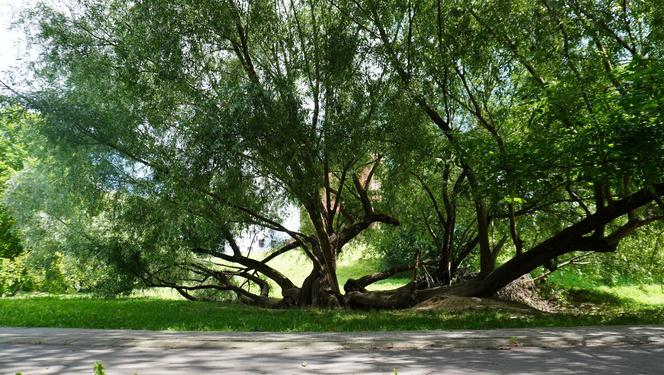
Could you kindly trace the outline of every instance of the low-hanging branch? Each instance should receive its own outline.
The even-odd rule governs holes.
[[[193,248],[192,251],[197,254],[203,254],[213,256],[229,262],[241,264],[247,267],[247,270],[254,269],[273,280],[284,290],[292,289],[296,288],[292,281],[280,272],[264,263],[261,261],[242,256],[230,255],[225,254],[219,251],[215,251],[203,248]]]

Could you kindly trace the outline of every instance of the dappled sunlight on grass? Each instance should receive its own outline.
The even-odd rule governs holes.
[[[395,277],[388,279],[379,281],[375,283],[368,286],[367,289],[376,291],[381,290],[389,290],[398,288],[407,284],[411,281],[411,279],[400,277]]]
[[[562,288],[572,290],[576,293],[583,290],[590,299],[588,302],[603,304],[624,305],[624,307],[629,307],[633,305],[655,306],[664,306],[664,283],[648,282],[640,283],[634,280],[619,280],[613,285],[605,285],[599,280],[579,274],[573,270],[562,270],[551,275],[549,282]]]
[[[644,285],[634,285],[608,286],[601,286],[596,289],[609,293],[610,293],[621,298],[632,300],[636,303],[646,305],[664,305],[664,284],[646,284]]]
[[[144,289],[138,289],[133,291],[129,297],[134,298],[155,298],[159,299],[180,300],[186,300],[178,292],[171,288],[146,288]]]
[[[606,324],[655,324],[664,322],[664,306],[653,308],[630,308],[627,312],[611,309],[595,315],[581,314],[549,314],[519,315],[498,311],[476,311],[457,313],[403,310],[397,311],[368,311],[301,309],[279,310],[261,309],[243,305],[207,302],[197,302],[154,299],[111,299],[42,297],[29,299],[23,298],[10,298],[0,299],[0,326],[47,327],[206,331],[274,331],[278,332],[335,331],[370,331],[503,328],[567,326]]]

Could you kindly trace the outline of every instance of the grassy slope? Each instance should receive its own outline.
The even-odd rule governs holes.
[[[607,303],[610,302],[616,305],[620,305],[624,308],[631,308],[638,309],[642,307],[655,306],[664,306],[664,283],[642,283],[635,280],[621,280],[617,283],[613,285],[605,285],[599,280],[579,274],[574,268],[559,270],[559,271],[551,275],[549,282],[563,289],[571,289],[587,291],[594,294],[605,297]],[[604,302],[600,300],[595,302]]]

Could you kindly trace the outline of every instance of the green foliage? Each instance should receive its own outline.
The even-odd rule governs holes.
[[[568,287],[597,287],[603,285],[610,287],[624,285],[633,285],[653,283],[661,283],[664,279],[664,253],[661,248],[662,240],[662,232],[661,223],[650,227],[642,228],[638,236],[631,237],[624,240],[616,252],[608,254],[595,254],[580,261],[581,264],[569,266],[558,271],[551,276],[557,283],[562,277],[562,284]],[[584,283],[583,278],[589,280]]]
[[[138,283],[187,284],[193,271],[206,267],[209,276],[221,269],[208,259],[191,253],[193,248],[221,251],[244,231],[256,225],[278,231],[284,206],[289,202],[306,209],[312,230],[289,234],[304,239],[305,246],[330,246],[321,228],[322,190],[332,190],[328,182],[344,184],[335,195],[352,184],[351,175],[362,171],[376,149],[378,130],[377,109],[383,104],[381,79],[366,76],[367,53],[359,46],[358,27],[327,3],[295,4],[289,12],[282,12],[263,0],[246,7],[229,2],[223,4],[180,2],[166,4],[87,1],[80,3],[85,12],[69,14],[41,5],[25,16],[36,42],[45,47],[38,75],[48,82],[46,90],[32,92],[27,105],[44,115],[39,131],[45,143],[53,146],[34,169],[17,178],[14,211],[22,213],[21,225],[38,238],[58,231],[57,246],[82,258],[86,255],[109,265],[123,280],[110,280],[124,291]],[[358,196],[344,193],[344,210],[364,212]],[[338,249],[307,252],[320,261],[331,261]],[[348,172],[349,178],[342,181],[334,177]],[[26,197],[41,197],[31,206]],[[94,28],[105,42],[88,32]],[[349,223],[343,218],[337,221],[342,227]],[[37,212],[45,219],[37,225]],[[36,184],[46,193],[37,195]]]
[[[15,220],[13,218],[9,213],[4,205],[0,205],[0,254],[4,258],[12,258],[17,256],[21,253],[23,249],[21,245],[20,237],[17,233]]]
[[[406,264],[413,264],[419,251],[423,258],[436,258],[438,250],[421,227],[409,227],[403,226],[397,229],[387,229],[372,234],[369,238],[371,244],[376,247],[379,253],[385,261],[387,266],[394,266]]]
[[[33,278],[25,264],[25,256],[17,256],[12,259],[4,258],[0,258],[0,296],[12,296],[21,290],[33,290],[34,281]]]
[[[105,375],[106,373],[103,365],[101,362],[97,361],[97,363],[96,361],[93,368],[94,372],[94,375]]]
[[[659,223],[650,227],[642,228],[639,235],[625,239],[621,244],[617,252],[603,256],[596,256],[593,260],[593,268],[589,267],[584,271],[595,273],[603,283],[610,286],[619,284],[623,281],[629,281],[633,283],[641,283],[660,282],[664,281],[664,252],[662,246],[664,240],[663,233],[664,227]]]
[[[13,174],[22,169],[24,162],[27,158],[26,128],[30,122],[34,121],[34,116],[29,115],[19,107],[7,107],[3,105],[0,108],[0,198],[1,198],[6,188],[6,184]],[[18,233],[17,232],[15,221],[1,199],[0,200],[0,258],[13,258],[19,255],[23,251]]]
[[[57,252],[51,253],[36,251],[18,256],[11,259],[5,258],[0,258],[0,296],[13,296],[20,292],[41,292],[57,294],[71,293],[90,288],[91,276],[84,274],[83,268],[77,259]]]
[[[72,292],[89,289],[93,287],[102,292],[109,290],[113,293],[130,289],[133,284],[127,285],[125,273],[114,272],[113,265],[100,258],[99,250],[103,247],[116,248],[122,244],[108,239],[108,234],[104,234],[109,226],[103,217],[88,214],[85,210],[78,210],[80,200],[72,199],[78,191],[68,189],[86,189],[82,183],[73,188],[70,179],[74,179],[76,165],[71,162],[67,168],[52,159],[42,159],[33,162],[30,166],[14,176],[10,187],[5,194],[5,201],[9,203],[13,215],[19,223],[22,234],[23,246],[30,251],[26,258],[29,263],[30,272],[35,281],[35,290],[56,293]]]

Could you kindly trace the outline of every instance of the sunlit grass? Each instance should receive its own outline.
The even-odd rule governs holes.
[[[644,285],[634,285],[612,286],[601,286],[597,287],[598,290],[612,294],[620,298],[631,300],[638,304],[649,305],[659,305],[664,306],[664,285],[660,284],[646,284]]]
[[[601,307],[590,312],[586,311],[577,313],[521,315],[499,311],[480,311],[457,313],[434,311],[417,312],[412,310],[388,311],[319,310],[315,309],[270,310],[230,303],[182,301],[178,294],[168,289],[153,289],[135,292],[131,298],[102,299],[89,295],[50,296],[30,294],[0,300],[0,326],[130,329],[216,331],[265,331],[288,332],[321,331],[383,331],[406,330],[509,328],[528,327],[553,327],[624,324],[664,324],[664,286],[658,284],[606,286],[591,278],[581,277],[572,271],[551,276],[550,281],[561,288],[577,290],[576,296]],[[351,254],[341,259],[338,275],[342,286],[349,277],[358,277],[383,269],[382,262],[372,258],[361,258]],[[272,265],[300,283],[308,273],[306,258],[290,254]],[[378,283],[373,288],[395,288],[409,281],[408,274]]]
[[[170,300],[185,300],[178,292],[171,288],[147,288],[145,289],[138,289],[133,291],[130,296],[132,298],[150,298]]]
[[[454,313],[436,311],[418,312],[410,310],[394,311],[366,311],[306,309],[272,310],[227,303],[183,301],[141,298],[100,299],[92,298],[35,297],[31,298],[10,298],[0,299],[0,326],[126,329],[215,331],[264,331],[287,332],[324,331],[376,331],[454,329],[473,329],[569,326],[627,324],[661,324],[664,320],[664,307],[632,309],[626,312],[610,309],[596,315],[580,314],[546,314],[520,315],[499,311],[485,311]]]
[[[565,289],[584,290],[607,296],[607,298],[612,298],[620,300],[623,307],[628,307],[637,305],[650,306],[664,306],[664,283],[650,282],[640,282],[636,280],[620,280],[613,285],[604,285],[601,280],[582,274],[572,269],[554,273],[550,278],[549,282],[560,287]]]
[[[315,309],[270,310],[230,303],[185,301],[172,289],[158,288],[135,291],[131,297],[104,299],[89,295],[50,296],[43,294],[26,294],[11,298],[0,299],[0,326],[170,330],[219,331],[265,331],[288,332],[321,331],[383,331],[406,330],[509,328],[528,327],[561,327],[606,324],[664,324],[664,285],[654,283],[639,285],[624,280],[613,286],[603,285],[601,281],[571,270],[566,270],[552,274],[549,282],[565,290],[576,290],[576,297],[599,306],[599,308],[576,313],[522,315],[500,311],[480,311],[457,313],[434,311],[417,312],[412,310],[388,311],[319,310]],[[364,249],[351,249],[339,259],[338,276],[341,286],[350,278],[357,278],[387,268],[380,260],[364,254]],[[270,264],[288,276],[299,286],[310,271],[310,263],[303,254],[292,252],[274,259]],[[393,289],[410,281],[410,274],[406,273],[371,285],[370,289]],[[272,295],[278,297],[280,290],[275,287]]]
[[[337,267],[337,277],[342,288],[349,278],[358,278],[376,272],[385,270],[387,268],[382,261],[374,256],[361,244],[352,244],[345,247],[344,251],[338,260]],[[271,260],[268,264],[278,270],[291,279],[295,284],[299,286],[309,274],[312,268],[311,263],[302,252],[292,251]],[[368,287],[369,290],[380,290],[393,289],[402,286],[410,281],[410,279],[401,275],[396,275],[395,277],[377,282]],[[271,296],[277,297],[280,296],[280,290],[277,285],[273,285]]]

